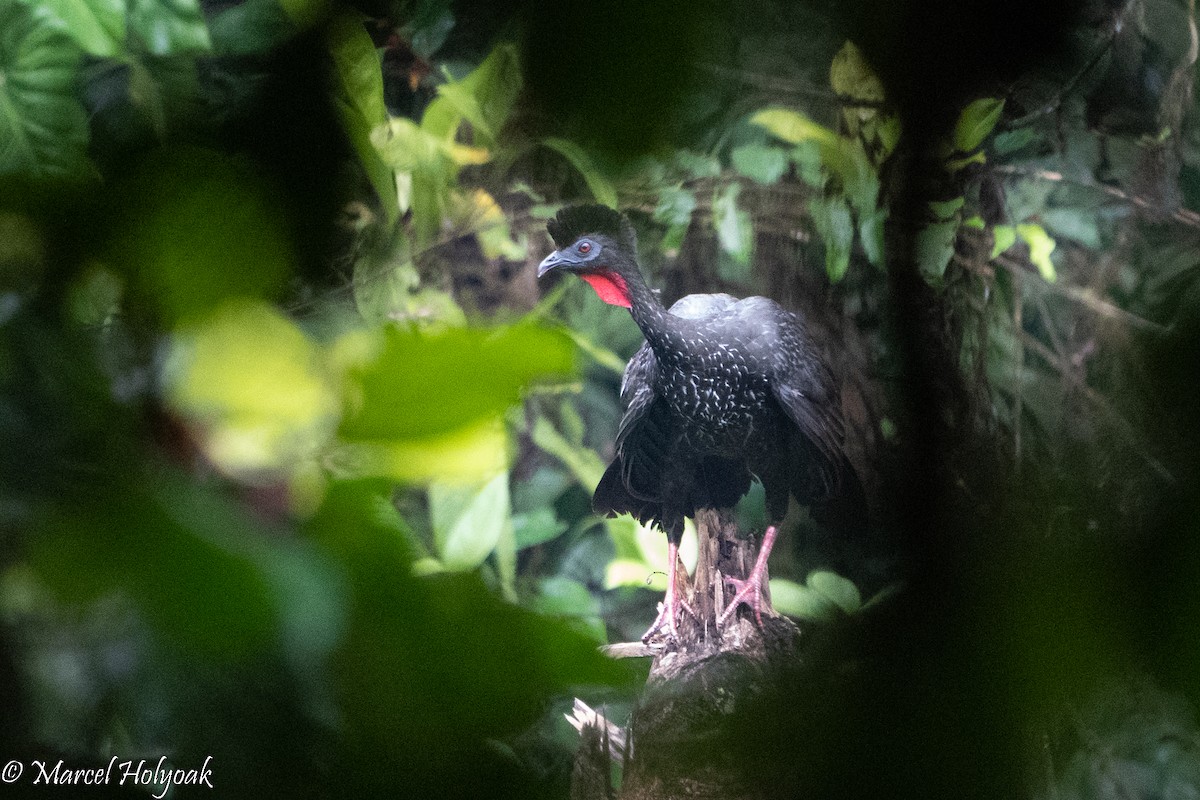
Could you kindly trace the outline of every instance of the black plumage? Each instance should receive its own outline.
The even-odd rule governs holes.
[[[765,490],[769,527],[756,571],[762,574],[777,525],[787,511],[789,493],[804,505],[818,505],[838,495],[847,481],[856,482],[842,451],[843,427],[837,385],[802,318],[764,297],[737,299],[727,294],[695,294],[680,299],[667,311],[645,282],[637,265],[634,229],[622,215],[606,207],[590,205],[565,208],[548,227],[558,249],[541,263],[539,276],[554,268],[572,272],[587,280],[607,302],[628,307],[647,340],[625,370],[620,394],[625,411],[617,436],[616,455],[596,489],[592,502],[596,511],[607,514],[630,513],[644,523],[658,523],[669,537],[672,564],[685,519],[699,508],[732,506],[748,491],[753,476],[760,480]],[[663,622],[674,630],[677,605],[671,579]],[[758,584],[736,597],[758,611]]]

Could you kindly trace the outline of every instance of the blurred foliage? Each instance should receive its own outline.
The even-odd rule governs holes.
[[[668,301],[693,290],[770,294],[803,311],[843,372],[852,451],[869,488],[887,483],[898,454],[921,438],[897,410],[908,387],[886,319],[896,226],[908,225],[914,263],[969,397],[943,415],[988,443],[954,475],[974,513],[1000,530],[960,546],[976,598],[952,624],[989,628],[946,661],[970,671],[975,647],[1010,674],[994,690],[1055,742],[1036,796],[1118,796],[1124,784],[1184,796],[1195,787],[1195,718],[1165,690],[1111,689],[1154,701],[1162,727],[1087,698],[1095,680],[1152,661],[1170,687],[1197,702],[1194,517],[1181,512],[1194,500],[1194,415],[1166,374],[1184,374],[1200,282],[1200,145],[1194,100],[1195,11],[1171,0],[1096,5],[1072,23],[1064,53],[1015,79],[1000,74],[943,97],[946,124],[914,151],[903,83],[873,35],[850,41],[854,12],[764,0],[743,8],[561,4],[246,2],[0,0],[0,637],[9,717],[0,744],[102,763],[111,753],[164,752],[184,768],[213,753],[222,783],[250,796],[285,788],[322,795],[565,796],[575,735],[560,717],[567,692],[628,705],[637,672],[600,657],[594,645],[634,638],[649,624],[666,575],[666,542],[659,531],[591,514],[590,495],[613,451],[621,368],[642,339],[628,316],[600,304],[579,281],[538,289],[532,270],[549,245],[544,223],[563,203],[588,199],[628,211],[638,230],[643,264]],[[812,518],[795,510],[772,566],[774,606],[823,631],[889,625],[906,578],[896,558],[828,541]],[[1131,576],[1113,547],[1167,555],[1171,569]],[[894,205],[908,158],[925,169],[917,208]],[[763,527],[760,487],[737,509],[743,528]],[[901,528],[899,505],[881,510],[880,528]],[[689,523],[682,554],[691,569],[697,545]],[[1159,633],[1179,652],[1138,648]],[[1064,703],[1082,721],[1061,733]],[[1170,365],[1152,375],[1148,357],[1163,353]],[[1152,599],[1129,600],[1144,580]]]

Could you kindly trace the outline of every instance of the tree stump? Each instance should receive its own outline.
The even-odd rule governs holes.
[[[720,629],[716,624],[731,594],[724,585],[723,575],[741,578],[747,576],[757,556],[757,543],[739,536],[731,511],[707,509],[698,511],[699,557],[688,600],[696,615],[683,614],[677,638],[653,639],[649,646],[633,646],[625,652],[655,655],[646,688],[632,716],[624,748],[604,747],[596,731],[612,724],[601,718],[598,727],[579,724],[585,745],[578,751],[572,790],[574,800],[606,797],[615,800],[663,800],[709,798],[756,800],[765,796],[741,755],[747,743],[738,741],[737,730],[746,728],[736,715],[769,693],[800,657],[801,633],[791,621],[776,614],[768,602],[764,604],[762,628],[755,623],[752,612],[744,606]],[[621,789],[597,785],[597,779],[608,780],[613,762],[623,765]]]

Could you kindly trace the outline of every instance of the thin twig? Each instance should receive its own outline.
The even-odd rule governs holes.
[[[1143,197],[1130,194],[1116,187],[1092,181],[1068,177],[1057,171],[1042,169],[1032,169],[1009,165],[997,165],[992,168],[997,173],[1067,184],[1099,191],[1121,201],[1142,209],[1153,211],[1162,211],[1161,206]],[[1200,215],[1189,209],[1181,208],[1171,212],[1170,217],[1176,221],[1189,227],[1200,228]]]
[[[883,109],[887,106],[885,100],[870,100],[858,98],[808,86],[798,82],[774,76],[740,70],[709,63],[696,63],[697,68],[726,79],[733,80],[766,91],[788,94],[836,103],[844,107],[853,108]]]
[[[1164,335],[1169,332],[1169,328],[1141,317],[1117,306],[1099,297],[1092,291],[1078,287],[1042,281],[1041,285],[1051,292],[1071,300],[1106,318],[1120,321],[1132,327],[1158,335]],[[1001,255],[993,259],[993,263],[999,264],[1014,273],[1026,274],[1029,270],[1026,266],[1005,256]]]
[[[1099,393],[1042,342],[1027,332],[1020,329],[1017,333],[1022,342],[1035,352],[1053,368],[1070,381],[1098,411],[1109,418],[1112,425],[1145,462],[1162,478],[1169,483],[1174,483],[1174,476],[1164,465],[1150,454],[1141,443],[1141,438],[1132,424]]]

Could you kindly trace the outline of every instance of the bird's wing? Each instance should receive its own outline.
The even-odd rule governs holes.
[[[656,392],[658,365],[650,347],[644,344],[627,365],[621,387],[621,398],[625,411],[618,430],[616,445],[616,457],[605,473],[593,496],[593,510],[606,514],[631,513],[645,524],[655,521],[663,524],[662,476],[671,442],[673,423],[669,408]]]
[[[769,301],[764,301],[763,308],[757,310],[770,322],[766,327],[772,330],[763,342],[770,345],[770,385],[775,399],[802,436],[806,448],[821,461],[820,468],[827,490],[833,491],[839,483],[845,462],[843,447],[844,428],[837,382],[832,372],[818,352],[815,344],[800,318]]]
[[[658,494],[654,490],[655,476],[661,474],[662,462],[669,445],[670,414],[657,392],[657,362],[653,351],[648,344],[643,344],[628,364],[622,380],[621,399],[625,412],[620,423],[616,440],[616,448],[619,458],[623,463],[623,482],[635,495]]]
[[[690,319],[706,319],[722,313],[738,302],[737,298],[725,293],[717,293],[713,294],[694,294],[685,296],[676,301],[669,310],[672,315]]]

